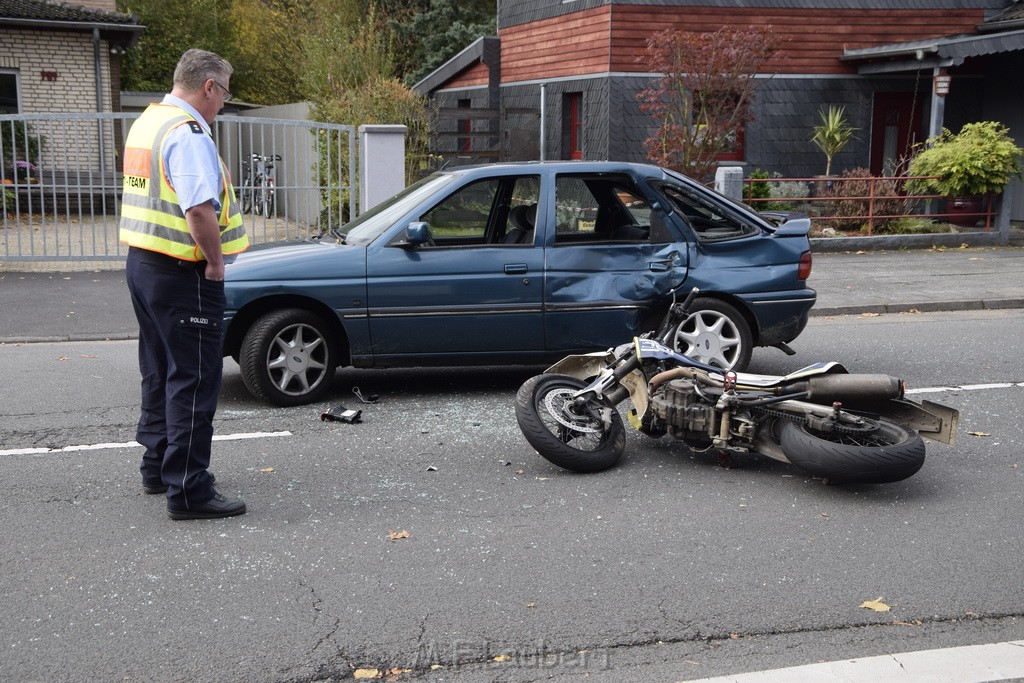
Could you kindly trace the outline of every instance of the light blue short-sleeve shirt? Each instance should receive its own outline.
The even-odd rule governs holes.
[[[209,132],[208,124],[194,108],[182,99],[169,94],[164,97],[162,103],[180,107],[194,117],[200,123],[201,131],[190,125],[177,126],[166,138],[162,148],[162,159],[168,180],[178,196],[180,206],[184,211],[210,200],[217,211],[221,209],[220,197],[223,186],[218,152]]]

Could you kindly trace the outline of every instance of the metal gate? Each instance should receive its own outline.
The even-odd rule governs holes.
[[[121,155],[127,130],[140,113],[0,115],[0,208],[3,212],[1,259],[9,261],[96,261],[124,259],[127,247],[117,241],[122,178]],[[246,198],[245,226],[253,243],[312,236],[344,223],[359,213],[358,203],[355,129],[351,126],[304,121],[223,115],[216,120],[212,130],[220,153],[228,166],[238,196]],[[263,159],[271,160],[273,169],[258,180],[246,171]]]

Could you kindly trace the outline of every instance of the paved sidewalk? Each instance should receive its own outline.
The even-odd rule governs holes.
[[[961,248],[829,253],[815,253],[813,271],[809,283],[819,294],[812,316],[891,312],[1015,308],[1024,308],[1024,247],[974,247]],[[128,296],[122,269],[81,272],[0,272],[0,343],[77,340],[136,338],[138,330]]]

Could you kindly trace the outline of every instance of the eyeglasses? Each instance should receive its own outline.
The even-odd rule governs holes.
[[[211,79],[214,83],[224,91],[223,101],[227,102],[227,101],[231,100],[233,96],[231,92],[224,86],[215,80]]]

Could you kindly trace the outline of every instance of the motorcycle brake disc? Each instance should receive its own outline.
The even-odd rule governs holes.
[[[600,426],[594,427],[589,425],[594,423],[593,417],[576,415],[567,409],[567,405],[571,402],[575,390],[566,388],[553,390],[544,396],[544,403],[548,413],[558,422],[564,426],[574,431],[584,433],[597,433],[602,431]]]

